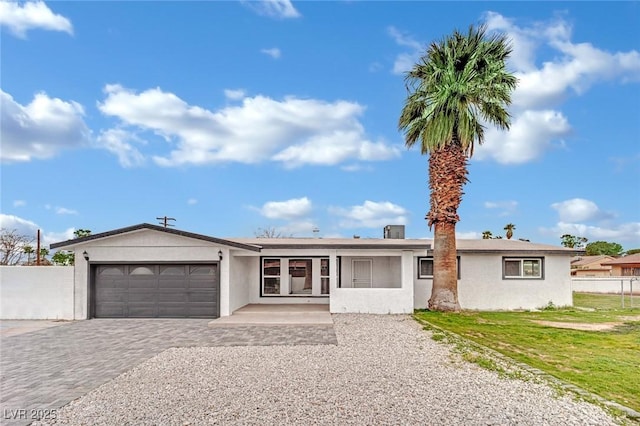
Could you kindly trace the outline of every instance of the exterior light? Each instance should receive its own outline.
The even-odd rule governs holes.
[[[221,250],[218,251],[219,261],[222,261],[223,257],[223,254]]]
[[[83,256],[86,261],[89,261],[90,258],[88,253],[86,250],[83,252]]]

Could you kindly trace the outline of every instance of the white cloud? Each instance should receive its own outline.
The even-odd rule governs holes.
[[[245,90],[243,89],[225,89],[224,92],[226,98],[232,100],[240,100],[244,98],[246,94]]]
[[[510,200],[508,201],[496,201],[498,202],[490,201],[486,201],[483,206],[488,209],[495,209],[500,211],[498,215],[502,217],[510,215],[517,209],[518,203],[517,201]]]
[[[21,3],[14,1],[0,0],[0,25],[7,27],[10,32],[14,35],[21,38],[26,37],[26,32],[33,29],[40,29],[56,31],[62,31],[73,35],[73,28],[70,20],[58,14],[53,13],[43,1],[29,1],[25,3]]]
[[[35,239],[38,227],[34,222],[12,215],[8,215],[0,213],[0,227],[9,231],[16,230],[17,234],[26,235]]]
[[[574,43],[570,40],[572,35],[572,28],[566,21],[559,19],[547,22],[537,22],[528,27],[517,27],[512,20],[490,11],[485,17],[489,29],[506,33],[514,45],[510,63],[515,69],[519,82],[513,96],[513,106],[520,108],[546,108],[562,101],[571,89],[577,94],[583,94],[594,82],[615,79],[622,81],[640,81],[640,53],[635,50],[624,52],[609,52],[599,49],[588,43]],[[546,61],[539,67],[535,64],[536,49],[542,45],[555,51],[554,59]]]
[[[42,242],[47,246],[54,243],[69,240],[75,238],[74,233],[77,230],[74,228],[69,228],[64,231],[60,232],[47,232],[43,233]]]
[[[364,113],[364,107],[354,102],[338,101],[332,103],[314,99],[303,99],[288,97],[281,101],[262,96],[244,98],[241,105],[228,106],[216,111],[189,105],[177,96],[157,88],[144,91],[139,94],[118,85],[107,85],[105,89],[106,99],[97,106],[104,114],[118,117],[122,122],[120,127],[131,126],[163,136],[170,143],[177,142],[177,147],[167,156],[155,156],[153,161],[162,166],[199,165],[233,161],[244,163],[256,163],[269,160],[282,162],[286,167],[296,167],[305,164],[332,165],[349,160],[372,161],[385,160],[401,156],[399,147],[388,145],[381,141],[373,142],[367,139],[363,127],[357,118]]]
[[[593,201],[581,198],[575,198],[552,204],[551,207],[557,211],[561,222],[581,222],[597,220],[601,220],[613,217],[614,216],[610,213],[602,211]]]
[[[635,245],[640,238],[640,222],[630,222],[608,227],[591,225],[579,223],[569,223],[561,221],[557,223],[555,227],[551,228],[541,228],[540,231],[544,234],[557,236],[559,240],[562,234],[569,234],[588,238],[589,242],[601,240],[622,243],[629,242]]]
[[[56,214],[63,215],[76,215],[79,213],[75,210],[62,207],[59,206],[55,208],[55,210]]]
[[[263,216],[272,219],[285,219],[289,220],[294,219],[298,219],[306,216],[312,211],[312,202],[306,197],[301,197],[303,198],[292,199],[284,201],[270,201],[265,203],[262,207],[258,209]]]
[[[625,52],[607,52],[587,43],[572,42],[572,26],[560,17],[548,21],[535,22],[527,26],[517,26],[513,20],[494,12],[488,12],[484,18],[489,30],[506,33],[514,48],[508,63],[519,81],[513,95],[510,110],[513,116],[511,130],[507,132],[499,131],[489,125],[486,133],[485,144],[476,151],[477,159],[491,159],[503,164],[518,164],[536,160],[558,145],[564,145],[564,138],[571,133],[571,125],[569,120],[558,107],[571,95],[582,95],[593,85],[601,81],[614,80],[619,82],[640,81],[640,54],[636,49]],[[551,51],[549,58],[542,63],[537,54],[543,48]]]
[[[45,232],[34,222],[17,216],[4,214],[0,213],[0,227],[10,231],[15,229],[18,234],[26,236],[33,239],[34,245],[36,242],[38,229],[41,229],[41,247],[47,247],[53,243],[63,241],[74,238],[74,234],[75,228],[70,228],[61,232]]]
[[[81,105],[73,101],[67,102],[57,98],[50,98],[44,93],[38,93],[28,105],[24,106],[19,104],[7,93],[0,89],[0,128],[2,136],[2,150],[0,154],[0,159],[4,162],[21,162],[30,161],[35,158],[40,159],[50,158],[63,148],[73,148],[90,144],[90,132],[83,120],[84,110]]]
[[[459,231],[461,232],[456,231],[456,238],[459,239],[480,239],[482,238],[482,234],[478,232],[474,231],[469,231],[463,232],[465,231]]]
[[[25,200],[14,200],[13,202],[13,206],[16,207],[23,207],[27,204]]]
[[[273,58],[273,59],[277,59],[281,57],[281,52],[279,48],[274,48],[268,48],[261,49],[261,53],[263,53]]]
[[[257,1],[243,1],[243,3],[253,10],[262,15],[275,18],[297,18],[302,15],[295,9],[290,0],[259,0]]]
[[[405,47],[409,48],[410,52],[402,52],[397,55],[392,70],[394,74],[403,74],[411,69],[425,51],[424,46],[410,36],[392,26],[387,29],[388,33],[399,46]]]
[[[490,159],[502,164],[519,164],[529,162],[537,159],[554,146],[562,146],[564,138],[571,134],[571,127],[566,117],[558,111],[548,110],[539,111],[533,110],[527,110],[515,114],[509,131],[501,131],[492,126],[486,128],[484,145],[478,145],[473,157],[479,160]]]
[[[194,198],[190,198],[187,200],[187,204],[190,205],[194,205],[198,203],[198,200]]]
[[[135,142],[139,144],[146,143],[135,134],[120,128],[114,128],[101,132],[96,142],[98,146],[116,155],[120,165],[126,168],[139,166],[145,163],[145,156],[136,148],[129,142]]]
[[[302,220],[300,221],[294,221],[290,222],[283,226],[275,228],[277,232],[286,237],[291,236],[314,236],[313,230],[317,228],[314,222],[307,220]]]
[[[329,208],[329,212],[335,215],[345,218],[340,221],[340,226],[344,228],[381,228],[387,225],[406,224],[408,220],[407,218],[408,212],[405,208],[387,201],[377,202],[367,200],[361,205],[353,206],[347,209],[338,207]]]

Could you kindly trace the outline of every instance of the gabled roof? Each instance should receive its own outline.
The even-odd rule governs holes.
[[[255,245],[245,244],[233,241],[211,237],[204,235],[156,225],[145,223],[135,225],[97,234],[87,236],[51,244],[49,248],[54,249],[69,247],[90,241],[114,236],[141,230],[147,229],[166,233],[205,241],[227,246],[253,251],[260,252],[260,247]]]
[[[629,255],[622,257],[616,259],[611,261],[601,263],[604,265],[640,265],[640,253],[636,253],[636,254]]]
[[[615,258],[613,256],[605,255],[596,255],[594,256],[579,256],[575,259],[572,259],[571,263],[572,267],[578,267],[588,265],[595,263],[599,265],[604,261],[614,260]]]

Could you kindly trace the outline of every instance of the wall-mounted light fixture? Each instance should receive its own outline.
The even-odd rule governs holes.
[[[83,256],[86,261],[89,261],[90,258],[89,255],[86,250],[83,252]]]
[[[218,251],[219,261],[222,261],[223,257],[223,254],[221,250]]]

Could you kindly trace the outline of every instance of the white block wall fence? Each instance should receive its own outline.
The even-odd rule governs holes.
[[[640,277],[580,277],[580,278],[571,278],[572,290],[576,292],[603,293],[617,294],[621,294],[621,291],[628,295],[633,288],[633,294],[640,294]]]
[[[59,319],[70,320],[74,319],[74,266],[0,266],[0,319],[15,319],[32,320],[39,319]]]

